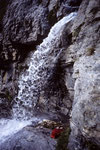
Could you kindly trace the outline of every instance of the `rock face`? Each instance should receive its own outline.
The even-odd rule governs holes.
[[[64,82],[66,70],[64,66],[65,64],[64,56],[66,48],[70,42],[70,30],[69,28],[72,23],[69,21],[73,20],[76,15],[76,13],[71,13],[71,14],[65,17],[53,26],[47,38],[44,39],[44,40],[37,49],[32,55],[30,59],[31,60],[29,64],[29,69],[19,77],[19,91],[18,96],[17,111],[16,109],[16,105],[14,105],[15,107],[15,112],[14,114],[18,116],[18,114],[22,116],[23,118],[23,114],[26,118],[26,113],[27,117],[35,114],[31,112],[34,111],[34,108],[38,108],[38,111],[45,112],[54,113],[52,114],[61,113],[65,115],[68,115],[69,111],[71,108],[71,98],[69,92],[69,86],[68,89],[66,84],[65,86],[65,80]],[[67,38],[64,36],[67,35]],[[65,40],[62,39],[65,37]],[[69,68],[69,72],[70,74],[70,70]],[[67,29],[66,27],[67,24]],[[29,104],[31,105],[26,105]]]
[[[0,0],[0,52],[0,71],[1,76],[0,79],[0,88],[1,98],[0,103],[10,100],[9,105],[7,101],[6,106],[6,108],[12,106],[13,102],[12,100],[15,95],[17,95],[17,85],[18,77],[21,71],[26,69],[28,65],[22,64],[21,64],[25,59],[30,51],[35,49],[36,45],[40,44],[42,41],[47,35],[52,25],[53,25],[60,19],[67,14],[68,14],[73,11],[77,11],[79,6],[81,2],[81,0],[74,0],[76,1],[70,0],[66,1],[64,0],[60,1],[60,0],[53,1],[55,0],[48,1],[50,0],[23,0],[3,0],[5,1]],[[4,100],[2,97],[3,94]],[[2,116],[1,113],[0,116]]]
[[[70,150],[73,150],[78,149],[76,150],[84,149],[82,146],[81,139],[82,135],[87,139],[85,140],[89,140],[99,145],[100,147],[100,37],[99,39],[100,33],[100,10],[99,5],[100,7],[100,1],[98,0],[97,1],[93,0],[87,1],[89,0],[84,0],[79,10],[78,15],[76,18],[72,28],[73,40],[73,44],[69,47],[69,51],[74,54],[73,56],[75,60],[73,78],[75,78],[75,83],[74,88],[75,92],[74,95],[74,99],[71,116],[71,127],[72,131],[70,139],[70,145],[69,143]]]
[[[37,106],[40,109],[47,112],[50,110],[55,114],[56,112],[67,116],[68,110],[72,108],[70,123],[71,129],[71,133],[68,146],[69,150],[88,150],[86,142],[89,141],[95,144],[100,148],[100,0],[83,0],[81,5],[79,9],[78,8],[82,0],[39,0],[11,0],[7,1],[5,0],[5,3],[0,11],[4,10],[0,19],[0,68],[1,72],[0,81],[0,117],[7,117],[10,113],[8,114],[12,107],[13,103],[12,99],[17,93],[17,83],[20,72],[24,72],[27,68],[27,64],[23,63],[25,59],[30,51],[35,50],[35,47],[42,42],[42,41],[47,35],[51,27],[60,19],[67,14],[78,9],[78,14],[74,22],[70,22],[63,30],[59,37],[59,39],[53,48],[56,50],[60,49],[64,49],[64,53],[60,56],[55,66],[51,77],[48,81],[46,87],[44,87],[44,93],[40,93]],[[22,148],[22,144],[26,149],[40,149],[39,145],[34,145],[33,139],[38,141],[38,133],[43,138],[40,142],[42,145],[42,149],[55,149],[51,145],[55,143],[48,144],[48,137],[46,136],[47,140],[44,140],[42,132],[42,129],[36,129],[32,132],[26,129],[24,129],[18,133],[14,139],[13,138],[9,139],[6,143],[8,145],[3,144],[0,146],[1,150],[9,148],[10,150],[14,149],[18,149]],[[29,139],[31,144],[27,143],[26,133],[27,134],[32,136],[27,138]],[[55,96],[56,91],[58,95]],[[48,100],[50,102],[45,104]],[[45,143],[43,146],[43,139]],[[0,4],[3,2],[0,0]],[[11,145],[9,144],[11,141]]]

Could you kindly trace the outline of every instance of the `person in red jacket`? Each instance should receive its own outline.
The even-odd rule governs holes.
[[[63,127],[55,127],[57,128],[53,129],[51,134],[50,137],[56,139],[54,138],[58,138],[63,130]]]

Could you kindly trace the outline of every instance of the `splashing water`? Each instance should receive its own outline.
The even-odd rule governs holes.
[[[14,119],[10,120],[12,119],[1,119],[0,122],[0,143],[4,142],[4,141],[10,137],[12,135],[16,133],[20,130],[26,126],[31,124],[31,122],[32,122],[36,123],[42,121],[39,119],[34,117],[32,120],[24,121],[22,121]]]
[[[33,109],[36,105],[38,101],[40,92],[42,89],[46,84],[49,77],[51,76],[53,68],[57,59],[58,59],[63,49],[58,47],[60,46],[56,44],[58,44],[63,30],[65,25],[70,21],[76,16],[76,13],[74,12],[67,16],[62,19],[52,27],[49,33],[47,38],[44,39],[41,45],[37,47],[37,50],[33,53],[31,58],[30,59],[29,69],[23,74],[20,76],[19,83],[19,91],[16,103],[13,110],[14,112],[14,117],[17,117],[27,119],[31,118],[33,115]]]

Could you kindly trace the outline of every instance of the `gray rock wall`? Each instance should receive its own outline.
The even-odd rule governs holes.
[[[74,66],[74,70],[73,77],[75,80],[74,90],[75,90],[74,96],[74,100],[72,108],[71,119],[70,124],[71,122],[71,128],[72,130],[70,140],[70,149],[73,150],[75,149],[75,146],[78,150],[82,149],[83,150],[83,146],[80,146],[81,140],[79,141],[83,135],[87,141],[88,140],[89,140],[99,145],[100,147],[100,37],[100,1],[98,0],[93,0],[87,1],[89,0],[84,0],[78,12],[78,16],[76,18],[72,28],[73,42],[73,43],[69,48],[71,55],[67,57],[70,59],[74,58],[75,61]]]

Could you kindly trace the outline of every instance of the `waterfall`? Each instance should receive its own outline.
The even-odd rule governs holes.
[[[33,113],[33,109],[36,105],[38,101],[40,92],[46,84],[49,77],[51,76],[53,68],[56,62],[56,61],[63,49],[58,47],[60,46],[57,44],[60,39],[64,26],[76,16],[76,12],[72,13],[67,16],[66,16],[55,24],[51,29],[49,33],[47,38],[44,39],[42,43],[38,46],[36,50],[32,55],[30,59],[29,67],[27,71],[19,77],[19,91],[17,99],[13,109],[15,119],[16,118],[21,118],[27,119],[31,118],[34,114]]]
[[[58,41],[59,41],[62,34],[62,32],[64,28],[64,26],[76,16],[76,13],[72,13],[70,14],[59,21],[52,27],[49,33],[47,38],[45,38],[41,44],[37,48],[35,52],[33,53],[32,54],[30,59],[29,66],[28,70],[21,75],[20,74],[19,81],[19,91],[18,95],[15,100],[15,103],[13,107],[13,120],[7,119],[0,120],[0,143],[7,139],[8,137],[17,132],[32,122],[38,122],[42,119],[38,118],[35,118],[34,115],[33,111],[39,98],[40,91],[41,91],[46,84],[48,80],[48,79],[52,74],[53,67],[54,67],[56,62],[63,50],[62,48],[59,48]],[[20,121],[19,119],[20,117]]]

